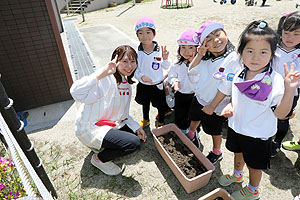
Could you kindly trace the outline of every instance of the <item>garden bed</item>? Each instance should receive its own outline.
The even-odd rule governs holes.
[[[185,175],[188,178],[192,178],[197,176],[207,171],[207,169],[200,162],[192,152],[180,139],[173,131],[172,131],[167,134],[159,136],[158,139],[162,145],[168,153],[173,160]]]
[[[199,200],[233,200],[233,199],[229,193],[225,190],[220,188],[218,188],[205,195],[200,198]]]
[[[172,171],[188,194],[206,185],[209,181],[213,171],[214,171],[215,167],[193,143],[181,132],[175,124],[169,124],[164,126],[157,129],[153,129],[152,132],[155,144],[156,147],[163,158]],[[168,140],[166,135],[169,135],[170,132],[173,132],[177,137],[180,142],[176,142],[172,139],[174,142],[174,147],[175,147],[173,151],[181,148],[188,152],[188,157],[186,157],[192,165],[196,164],[198,166],[202,165],[201,169],[193,169],[196,171],[190,170],[184,170],[188,168],[183,167],[182,163],[177,164],[178,160],[177,158],[173,159],[170,155],[166,149],[172,148],[170,142],[165,149],[162,143],[167,143],[159,141],[158,137],[163,136],[161,140]],[[192,178],[187,177],[186,173],[193,176]],[[174,155],[178,155],[181,153],[171,153]],[[183,148],[179,147],[183,143]],[[196,158],[196,162],[193,158],[194,157]],[[194,165],[193,168],[197,168]],[[194,175],[191,174],[194,173]]]

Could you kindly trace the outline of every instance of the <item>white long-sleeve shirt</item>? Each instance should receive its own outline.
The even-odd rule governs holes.
[[[107,76],[99,80],[96,77],[95,73],[89,76],[86,76],[75,82],[72,86],[70,92],[75,101],[82,103],[77,113],[76,120],[76,135],[83,144],[92,149],[97,150],[101,149],[102,141],[106,134],[112,127],[108,126],[96,126],[95,123],[101,120],[109,120],[114,122],[118,125],[114,128],[122,128],[125,124],[135,132],[136,130],[140,128],[139,124],[132,119],[129,115],[129,110],[132,91],[130,84],[123,78],[123,80],[118,86],[115,78],[113,75]]]
[[[154,48],[152,52],[148,53],[144,51],[142,45],[140,44],[138,48],[137,55],[138,53],[138,67],[137,67],[134,75],[137,80],[142,83],[146,85],[157,85],[157,84],[161,85],[161,87],[163,85],[158,83],[160,83],[164,80],[163,69],[168,70],[171,65],[171,61],[169,59],[165,60],[163,60],[162,55],[160,48],[156,42],[154,42]],[[152,83],[147,82],[147,83],[142,81],[142,76],[146,76],[151,79],[152,79]],[[158,88],[162,89],[162,87]]]
[[[192,83],[196,83],[195,91],[195,95],[199,103],[204,106],[210,104],[215,97],[218,91],[219,91],[226,95],[230,95],[232,86],[230,80],[225,79],[219,80],[213,77],[213,74],[219,71],[219,68],[222,67],[225,69],[223,73],[225,74],[231,73],[235,74],[239,70],[241,69],[241,65],[239,61],[239,57],[235,51],[232,51],[225,56],[221,56],[213,59],[213,58],[206,60],[201,60],[199,64],[193,68],[188,72],[189,77]],[[215,113],[219,115],[225,106],[229,103],[230,99],[225,97],[218,105],[215,110]]]
[[[188,76],[188,66],[186,65],[187,64],[183,62],[180,64],[176,64],[172,65],[168,73],[168,82],[172,85],[176,82],[180,82],[181,89],[180,87],[179,92],[183,93],[184,94],[190,94],[194,93],[194,90],[195,84],[191,82]]]
[[[275,57],[274,61],[271,67],[283,77],[283,79],[285,78],[285,74],[284,65],[286,63],[288,67],[288,68],[290,71],[291,63],[294,63],[294,70],[296,71],[300,71],[300,49],[297,49],[295,48],[289,51],[285,50],[281,45],[278,45],[275,53]],[[298,92],[296,90],[295,96],[299,95],[298,94]],[[299,88],[300,84],[300,82],[298,85]]]

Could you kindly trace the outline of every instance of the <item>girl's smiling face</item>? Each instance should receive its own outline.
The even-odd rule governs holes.
[[[140,28],[137,32],[137,36],[139,40],[142,44],[147,45],[152,44],[153,38],[154,40],[155,35],[151,29],[147,27],[143,27],[145,28]]]
[[[129,58],[127,54],[125,54],[121,60],[117,63],[117,69],[122,76],[129,76],[133,73],[136,68],[136,60],[132,58]]]
[[[284,47],[286,50],[290,50],[294,48],[296,48],[294,47],[300,43],[300,28],[298,29],[297,29],[293,31],[288,31],[282,30],[282,40]]]
[[[188,60],[193,59],[194,56],[196,52],[196,46],[190,45],[180,45],[180,50],[179,52],[182,57],[184,57],[184,59]]]
[[[217,57],[218,56],[225,52],[225,50],[228,40],[226,33],[221,29],[217,29],[209,34],[206,38],[206,45],[208,48],[207,50],[213,54],[213,55]]]
[[[248,67],[251,72],[255,72],[255,74],[257,74],[263,72],[265,68],[270,61],[272,57],[272,53],[270,43],[266,41],[264,37],[260,36],[254,36],[253,39],[248,42],[245,47],[242,53],[242,60],[244,64]]]

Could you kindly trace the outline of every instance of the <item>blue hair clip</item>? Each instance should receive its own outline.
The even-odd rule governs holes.
[[[266,22],[263,21],[262,20],[258,26],[258,28],[263,29],[267,26]]]

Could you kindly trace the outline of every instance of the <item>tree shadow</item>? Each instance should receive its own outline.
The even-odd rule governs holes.
[[[133,177],[129,176],[125,176],[121,174],[116,176],[109,176],[104,174],[98,169],[91,165],[90,161],[92,156],[93,152],[86,156],[86,157],[82,166],[80,174],[81,178],[81,188],[85,189],[86,188],[94,188],[107,190],[118,195],[130,197],[135,197],[139,196],[142,192],[142,186]]]

